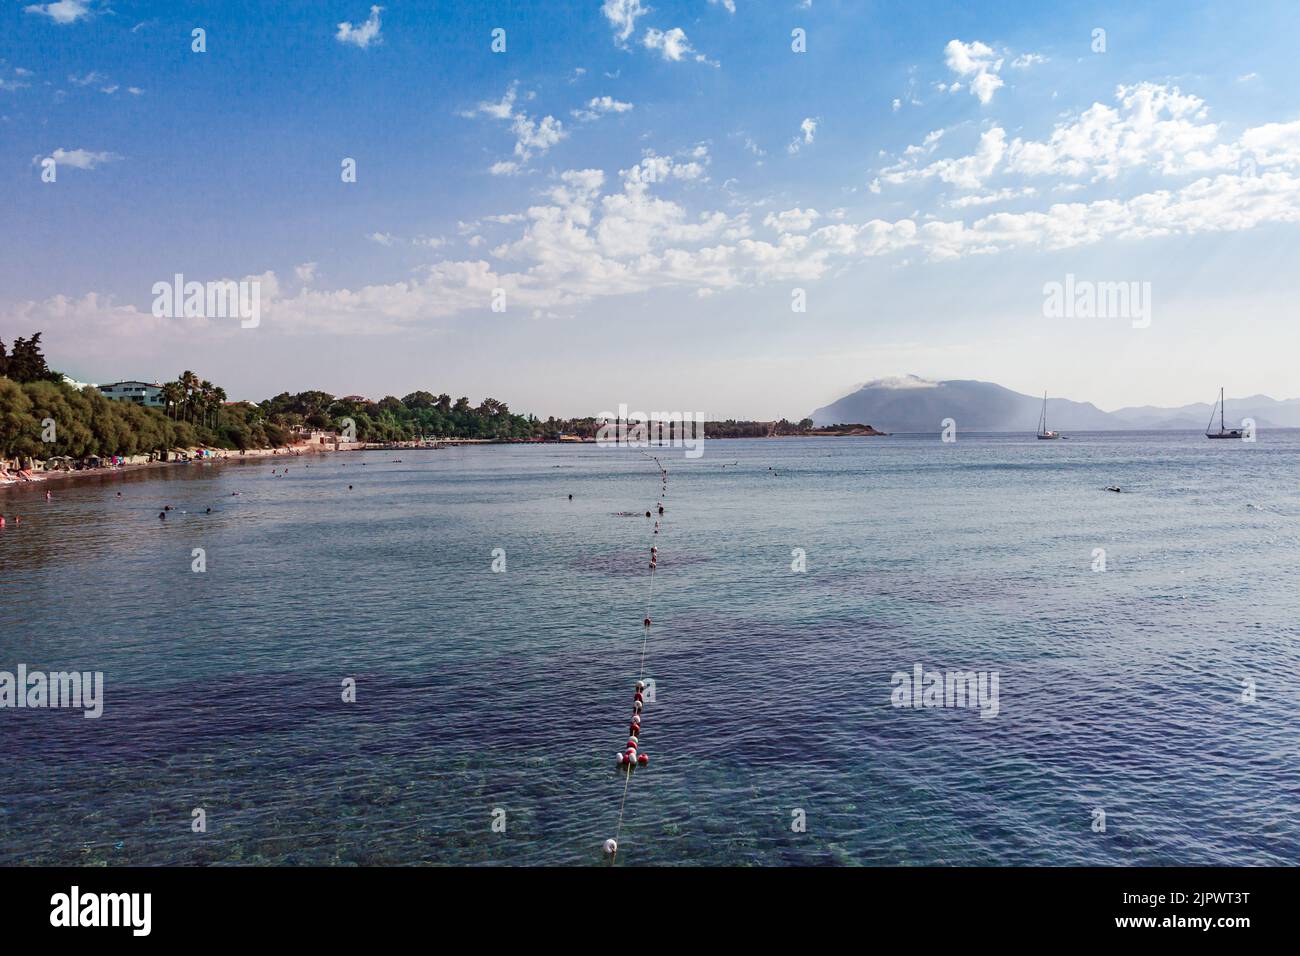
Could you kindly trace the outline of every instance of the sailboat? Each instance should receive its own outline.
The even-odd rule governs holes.
[[[1213,408],[1206,432],[1206,437],[1210,439],[1239,439],[1243,436],[1239,429],[1226,430],[1224,419],[1224,391],[1221,386],[1219,401],[1215,404],[1220,416],[1220,426],[1217,432],[1212,431],[1214,412]]]
[[[1044,395],[1043,404],[1037,435],[1037,439],[1044,440],[1058,439],[1063,437],[1057,432],[1053,431],[1047,429],[1047,395],[1045,391]]]

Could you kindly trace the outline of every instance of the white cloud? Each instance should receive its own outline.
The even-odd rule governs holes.
[[[999,127],[994,127],[982,133],[975,153],[964,157],[940,159],[925,166],[916,166],[917,156],[932,154],[943,133],[940,129],[927,135],[923,146],[910,146],[905,152],[905,159],[898,164],[881,170],[879,181],[895,185],[934,178],[963,189],[973,190],[981,187],[986,179],[996,170],[1006,153],[1005,131]],[[880,190],[873,186],[873,193]]]
[[[954,38],[945,47],[945,60],[950,70],[967,79],[971,92],[984,104],[989,103],[997,89],[1004,85],[998,74],[1002,68],[1003,60],[992,48],[980,41],[974,41],[968,44]],[[960,84],[952,84],[946,88],[950,93],[960,89]]]
[[[938,260],[1024,249],[1065,249],[1109,240],[1138,241],[1164,236],[1244,230],[1266,223],[1300,224],[1300,177],[1277,169],[1254,176],[1231,173],[1202,178],[1177,190],[1159,190],[1124,199],[1052,204],[1047,210],[989,215],[969,223],[962,220],[837,222],[814,229],[809,209],[781,212],[795,227],[808,218],[810,232],[783,232],[772,242],[751,238],[747,218],[706,211],[693,214],[680,204],[653,194],[654,183],[629,173],[607,194],[601,169],[565,171],[541,202],[527,208],[518,237],[491,251],[498,265],[482,259],[436,261],[409,280],[324,291],[304,286],[291,296],[282,295],[274,273],[262,275],[263,326],[288,331],[351,330],[384,331],[419,326],[455,314],[487,314],[494,288],[505,289],[512,309],[558,314],[595,299],[669,289],[700,295],[795,280],[813,281],[859,259],[900,254]],[[134,336],[160,334],[152,316],[91,294],[78,300],[62,296],[8,308],[5,317],[24,327],[83,325],[117,329]],[[1289,136],[1271,131],[1263,138],[1290,141]]]
[[[777,213],[769,213],[764,220],[764,225],[779,232],[806,232],[820,216],[817,210],[812,208],[805,209],[796,208]]]
[[[679,26],[666,31],[662,31],[655,28],[648,28],[643,35],[642,44],[648,49],[659,51],[665,60],[677,62],[682,60],[685,55],[695,53],[684,31]]]
[[[515,137],[514,155],[517,161],[501,161],[494,163],[490,170],[495,175],[513,175],[521,170],[534,154],[542,154],[568,135],[560,121],[550,114],[536,120],[522,110],[514,109],[517,98],[517,84],[511,84],[499,102],[480,102],[475,109],[462,112],[462,117],[471,118],[481,114],[497,120],[509,120]]]
[[[945,47],[945,60],[950,69],[962,76],[1000,70],[1002,61],[991,47],[978,40],[968,44],[954,38]]]
[[[312,282],[315,278],[318,264],[315,262],[306,262],[295,267],[295,274],[299,281],[305,284]]]
[[[46,16],[54,22],[60,24],[71,24],[90,15],[90,5],[84,0],[57,0],[57,2],[29,5],[24,8],[25,12]]]
[[[515,155],[525,163],[535,153],[544,153],[567,135],[560,121],[549,115],[535,121],[521,112],[515,115],[512,125],[512,131],[516,134]]]
[[[44,158],[54,158],[57,167],[67,167],[84,170],[92,170],[102,164],[120,160],[121,156],[111,152],[96,152],[83,149],[66,150],[62,148],[56,148],[48,157],[38,156],[33,158],[33,164],[39,164]]]
[[[643,7],[640,0],[605,0],[601,10],[614,29],[615,41],[617,45],[624,46],[634,31],[637,19],[649,12],[647,8]]]
[[[1259,166],[1300,165],[1300,120],[1284,124],[1272,123],[1246,130],[1241,137],[1239,143],[1241,149],[1245,154],[1245,159]]]
[[[818,119],[808,117],[801,122],[800,127],[802,138],[796,136],[787,147],[787,152],[793,155],[798,153],[803,145],[808,145],[814,142],[818,124]]]
[[[959,209],[988,205],[1020,198],[1034,197],[1038,191],[1033,187],[1027,187],[1017,188],[1007,187],[985,194],[967,195],[946,200],[945,205],[950,208]]]
[[[1015,69],[1025,69],[1048,62],[1047,58],[1037,53],[1025,53],[1015,58],[1009,65]]]
[[[372,43],[381,44],[382,40],[380,15],[384,7],[376,5],[371,5],[367,20],[359,25],[355,25],[350,22],[340,22],[337,26],[336,39],[342,43],[354,45],[362,49],[368,48]]]
[[[731,14],[735,14],[736,8],[734,0],[709,0],[710,5],[721,5]]]
[[[397,237],[390,233],[384,232],[375,232],[366,236],[367,239],[380,245],[387,247],[393,246],[397,240]]]
[[[1001,128],[985,131],[976,152],[966,157],[943,159],[921,166],[917,161],[934,150],[919,146],[909,146],[898,163],[880,170],[873,192],[882,184],[898,184],[935,178],[964,189],[978,189],[994,174],[1112,181],[1128,170],[1147,170],[1168,176],[1197,175],[1238,168],[1268,168],[1300,164],[1300,122],[1259,126],[1244,131],[1237,141],[1221,141],[1219,124],[1208,122],[1208,110],[1203,100],[1174,87],[1146,82],[1116,88],[1116,106],[1095,103],[1079,115],[1066,115],[1043,141],[1017,138],[1008,143]],[[1067,192],[1071,184],[1056,183],[1052,188]]]
[[[109,78],[95,71],[91,71],[83,76],[79,76],[75,74],[69,74],[67,78],[70,83],[77,86],[87,86],[104,82]]]
[[[601,116],[608,113],[620,113],[629,111],[633,109],[633,104],[617,100],[607,95],[599,97],[592,98],[584,109],[575,110],[571,111],[572,115],[582,121],[587,122],[596,120]]]
[[[1219,129],[1217,124],[1203,122],[1207,114],[1204,102],[1196,96],[1183,94],[1179,88],[1148,83],[1116,87],[1117,107],[1096,103],[1077,117],[1057,124],[1049,138],[1040,142],[1015,139],[1009,150],[1009,170],[1028,175],[1061,175],[1073,178],[1113,179],[1124,169],[1154,166],[1166,174],[1226,167],[1236,162],[1234,149],[1214,145]]]

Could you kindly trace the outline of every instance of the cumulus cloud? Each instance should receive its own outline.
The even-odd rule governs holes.
[[[622,46],[626,46],[627,41],[635,30],[637,19],[650,11],[642,5],[641,0],[604,0],[602,7],[602,12],[614,30],[615,44]]]
[[[1003,65],[1003,59],[990,47],[979,40],[968,44],[953,38],[945,47],[945,60],[949,69],[965,79],[972,93],[984,104],[989,103],[997,89],[1005,85],[998,75]],[[960,89],[960,84],[954,84],[947,88],[950,92]]]
[[[793,155],[798,153],[804,145],[809,145],[814,142],[818,124],[818,119],[809,117],[804,119],[800,125],[800,135],[791,140],[787,147],[787,152]]]
[[[627,112],[633,109],[633,104],[617,100],[607,95],[590,99],[585,108],[571,111],[574,117],[585,122],[593,121],[606,114]]]
[[[1300,122],[1265,125],[1248,129],[1235,141],[1221,139],[1221,126],[1208,120],[1208,106],[1197,96],[1184,93],[1176,86],[1145,82],[1116,88],[1114,106],[1097,102],[1079,114],[1064,117],[1044,140],[1016,138],[1008,142],[1004,131],[997,126],[983,133],[975,153],[922,164],[921,159],[933,151],[928,137],[926,146],[909,146],[896,164],[881,169],[873,188],[935,178],[963,189],[978,190],[991,176],[1053,177],[1092,182],[1111,181],[1128,170],[1147,170],[1170,176],[1196,175],[1247,167],[1258,169],[1293,166],[1300,162]],[[1069,183],[1057,183],[1058,191],[1070,188]]]
[[[90,4],[84,0],[57,0],[57,2],[41,4],[34,4],[24,7],[25,12],[44,16],[58,24],[71,24],[90,16],[91,11]]]
[[[645,176],[645,159],[609,186],[601,169],[566,170],[518,220],[518,235],[492,249],[492,259],[440,260],[403,281],[329,290],[304,287],[284,296],[274,273],[262,274],[263,327],[287,332],[348,331],[378,332],[420,326],[453,315],[487,314],[495,289],[505,289],[511,307],[544,316],[604,298],[672,288],[699,296],[784,281],[812,281],[857,260],[895,255],[941,260],[1027,249],[1062,249],[1112,240],[1135,241],[1165,236],[1246,230],[1265,223],[1300,223],[1300,177],[1276,168],[1254,175],[1234,172],[1202,177],[1177,190],[1156,190],[1128,198],[1052,204],[1045,210],[991,214],[970,222],[961,219],[838,221],[819,227],[812,210],[795,208],[770,217],[779,234],[772,242],[753,238],[746,213],[698,212],[656,193],[665,180]],[[3,316],[22,326],[65,330],[69,325],[121,328],[124,334],[167,334],[151,315],[90,294],[79,299],[64,296],[10,307]],[[1290,142],[1290,135],[1271,130],[1265,139]]]
[[[484,115],[497,120],[508,121],[515,138],[514,152],[515,160],[495,162],[490,168],[492,175],[515,175],[536,154],[543,154],[568,135],[561,122],[552,115],[547,115],[539,119],[530,116],[522,109],[516,110],[517,84],[512,84],[498,102],[480,102],[474,109],[460,113],[467,118]]]
[[[367,20],[358,25],[345,21],[337,25],[336,39],[342,43],[354,45],[362,49],[368,48],[372,43],[377,44],[382,43],[380,15],[384,7],[376,5],[371,5]]]
[[[962,189],[974,190],[980,188],[984,182],[998,167],[1007,151],[1005,131],[997,126],[982,133],[975,153],[964,157],[941,159],[925,165],[919,165],[918,157],[932,153],[943,134],[942,129],[929,134],[922,145],[907,147],[903,159],[896,165],[882,169],[877,181],[894,185],[934,178]],[[876,186],[872,191],[880,191]]]
[[[81,149],[68,150],[58,147],[47,156],[33,156],[33,164],[38,164],[46,158],[52,158],[58,167],[67,167],[84,170],[92,170],[102,164],[121,160],[121,156],[115,153],[106,151],[98,152]]]
[[[665,60],[677,62],[689,56],[698,62],[714,65],[708,58],[694,50],[685,32],[679,26],[665,31],[654,28],[648,28],[642,38],[642,45],[648,49],[658,51]]]
[[[812,208],[805,209],[796,208],[777,213],[769,213],[764,220],[764,225],[780,232],[806,232],[820,216],[817,210]]]

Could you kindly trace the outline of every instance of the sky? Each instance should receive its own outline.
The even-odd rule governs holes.
[[[506,401],[512,411],[571,417],[628,407],[751,419],[800,418],[867,381],[910,374],[932,379],[979,379],[1113,408],[1212,401],[1220,385],[1232,396],[1299,397],[1300,9],[1293,1],[1068,3],[785,0],[655,0],[222,3],[0,0],[0,341],[42,330],[50,364],[80,381],[167,380],[190,368],[244,400],[311,388],[379,398],[420,389]],[[236,317],[155,315],[155,286],[181,274],[186,282],[255,281],[261,310],[254,328]],[[1046,289],[1071,277],[1072,289],[1121,282],[1136,295],[1127,309],[1050,311]]]

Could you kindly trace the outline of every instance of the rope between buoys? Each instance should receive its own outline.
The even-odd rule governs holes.
[[[627,800],[630,788],[633,765],[630,761],[625,770],[625,781],[614,839],[614,848],[610,856],[610,866],[616,862]],[[653,596],[653,584],[657,561],[657,550],[651,552],[656,556],[650,563],[650,571],[646,602],[645,621],[650,622]],[[650,623],[643,623],[643,643],[641,651],[638,682],[642,682],[644,678]],[[659,468],[662,482],[666,476],[666,472],[658,458],[641,453],[654,461]],[[656,518],[656,527],[662,523]],[[662,508],[662,492],[659,507]]]

